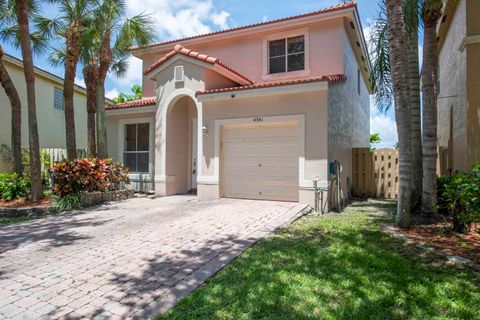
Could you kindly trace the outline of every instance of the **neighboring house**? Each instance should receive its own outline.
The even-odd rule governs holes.
[[[63,95],[63,79],[46,71],[36,67],[35,70],[36,101],[39,142],[41,148],[65,148],[65,127]],[[29,143],[28,116],[27,94],[22,61],[10,55],[5,54],[3,58],[3,62],[7,69],[20,97],[22,105],[22,146],[27,147]],[[74,99],[75,113],[76,140],[78,149],[86,149],[87,145],[87,123],[86,100],[86,90],[75,84],[75,94]],[[10,121],[11,109],[10,102],[2,87],[0,90],[0,122],[0,145],[4,144],[10,146],[11,142],[11,125]],[[10,166],[6,163],[0,154],[0,172],[11,170]]]
[[[480,162],[480,0],[447,0],[445,4],[444,13],[438,27],[439,38],[439,79],[438,102],[438,138],[439,146],[447,149],[448,154],[446,166],[449,171],[462,171],[469,170],[474,162]]]
[[[131,48],[132,54],[144,61],[143,100],[124,103],[107,109],[109,154],[131,168],[133,181],[142,181],[136,187],[154,191],[159,195],[172,195],[197,190],[198,198],[213,198],[226,197],[254,199],[297,201],[314,204],[313,180],[317,179],[325,186],[329,179],[329,162],[339,160],[343,167],[343,192],[347,195],[351,185],[352,147],[369,147],[369,85],[370,63],[356,4],[352,2],[306,14],[187,38]]]

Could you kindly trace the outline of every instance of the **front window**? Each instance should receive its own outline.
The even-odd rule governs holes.
[[[149,147],[150,127],[149,123],[139,123],[137,124],[126,124],[124,130],[125,130],[124,153],[124,164],[129,168],[132,173],[149,173],[149,159],[150,154]]]
[[[269,41],[269,73],[271,74],[280,73],[303,70],[305,69],[305,36],[301,36],[291,37],[279,40]]]

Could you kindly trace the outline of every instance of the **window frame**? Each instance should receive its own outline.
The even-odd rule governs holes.
[[[55,86],[54,85],[53,98],[53,107],[55,110],[64,111],[65,109],[64,92],[63,88],[62,88]],[[61,93],[62,105],[61,109],[56,106],[56,94],[57,92]]]
[[[309,32],[308,28],[304,28],[273,34],[269,34],[263,38],[263,71],[262,80],[269,80],[287,78],[301,77],[306,76],[310,74],[309,57]],[[288,38],[300,37],[298,36],[304,36],[304,70],[288,71],[288,56],[298,54],[300,53],[288,54]],[[270,73],[270,41],[285,40],[285,72]]]
[[[146,118],[136,118],[120,120],[118,124],[118,136],[119,140],[118,145],[118,157],[119,161],[123,163],[125,162],[124,155],[126,153],[149,153],[148,172],[135,172],[131,171],[129,175],[130,179],[134,180],[141,179],[143,180],[148,179],[152,179],[153,169],[153,158],[154,120],[151,118],[144,117]],[[149,123],[149,136],[148,151],[125,151],[125,135],[126,125],[133,124],[141,124],[144,123]]]

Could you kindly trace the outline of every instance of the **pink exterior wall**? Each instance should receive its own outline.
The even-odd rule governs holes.
[[[262,80],[264,59],[264,37],[273,34],[279,34],[281,39],[281,33],[299,29],[307,29],[309,41],[309,51],[305,57],[309,59],[310,71],[309,77],[344,73],[343,60],[343,41],[344,27],[342,17],[331,20],[298,26],[268,32],[254,33],[224,40],[219,40],[197,45],[185,46],[188,48],[218,58],[224,63],[240,72],[252,80],[256,83],[267,82]],[[148,67],[155,62],[174,47],[173,43],[171,47],[168,51],[146,54],[143,57],[143,65],[144,69]],[[154,81],[143,77],[143,96],[155,96],[155,86]],[[281,79],[292,79],[283,77]]]

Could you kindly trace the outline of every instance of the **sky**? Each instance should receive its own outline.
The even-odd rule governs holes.
[[[145,12],[152,15],[157,27],[157,41],[162,41],[245,25],[314,11],[337,4],[341,1],[339,0],[204,0],[125,0],[128,8],[129,16]],[[397,141],[396,126],[392,109],[386,114],[377,113],[372,99],[371,106],[370,125],[372,133],[379,132],[383,142],[376,147],[392,147]],[[132,57],[129,60],[129,70],[123,78],[119,79],[109,76],[106,85],[106,94],[110,99],[116,96],[121,92],[128,93],[132,84],[141,84],[142,66],[140,59]],[[357,0],[361,21],[367,41],[371,22],[378,16],[378,0]],[[60,66],[55,68],[50,65],[46,56],[34,57],[35,65],[62,77],[64,72]],[[15,56],[21,58],[20,51],[8,46],[4,46],[6,52]],[[56,14],[55,8],[50,6],[44,10],[46,15],[53,18]],[[78,67],[76,83],[80,85],[84,85],[80,67]]]

